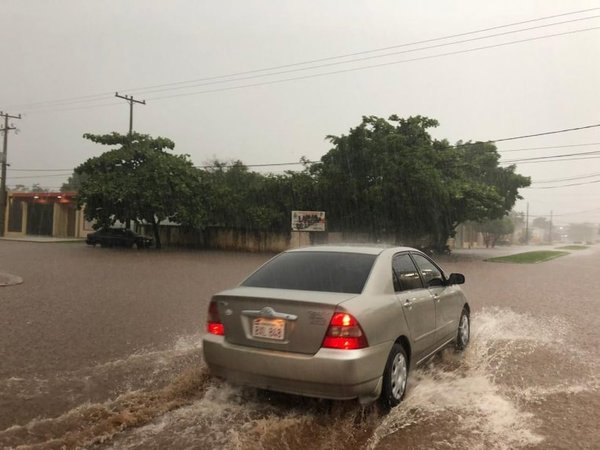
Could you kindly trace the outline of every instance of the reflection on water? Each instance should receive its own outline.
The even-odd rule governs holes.
[[[545,415],[558,414],[571,395],[590,395],[592,409],[598,407],[597,360],[570,349],[568,336],[572,331],[565,320],[553,317],[540,319],[505,309],[487,309],[474,314],[471,345],[463,355],[447,351],[412,373],[405,402],[386,416],[374,406],[363,408],[353,402],[332,402],[235,387],[208,377],[200,362],[198,336],[181,339],[170,351],[139,354],[91,369],[86,373],[71,374],[71,381],[84,374],[92,392],[102,385],[99,379],[121,380],[122,393],[112,400],[78,404],[59,416],[36,419],[0,432],[0,445],[13,446],[27,443],[39,448],[81,447],[118,448],[169,448],[294,449],[343,447],[358,448],[499,448],[544,447],[551,439],[552,429],[544,425]],[[9,380],[1,381],[0,388],[39,399],[56,380]],[[141,380],[127,385],[125,379]],[[551,395],[553,402],[544,402]]]

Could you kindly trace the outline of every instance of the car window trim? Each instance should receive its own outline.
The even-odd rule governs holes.
[[[418,255],[423,257],[427,260],[441,273],[443,282],[445,283],[447,282],[447,278],[445,273],[438,264],[437,264],[429,257],[425,254],[421,252],[414,251],[410,251],[409,253],[413,262],[418,270],[419,275],[421,278],[423,286],[424,285],[426,285],[425,281],[422,276],[421,271],[421,269],[413,257],[413,255]],[[429,288],[429,286],[426,287]]]
[[[426,287],[418,266],[416,264],[411,255],[411,252],[407,251],[402,251],[393,255],[391,267],[393,275],[398,280],[398,284],[401,285],[400,281],[394,269],[393,264],[396,257],[399,256],[408,255],[416,270],[418,275],[421,282],[421,287],[417,288],[410,289],[397,291],[394,289],[395,293],[401,293],[419,290],[420,289],[426,289]]]

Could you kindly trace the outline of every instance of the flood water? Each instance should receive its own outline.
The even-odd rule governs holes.
[[[471,343],[462,355],[447,350],[411,373],[405,402],[386,415],[373,406],[364,408],[353,402],[335,402],[305,398],[233,386],[209,377],[202,361],[200,328],[211,292],[238,281],[244,274],[269,256],[197,252],[168,252],[158,255],[46,245],[42,252],[49,257],[56,251],[64,259],[76,262],[94,258],[97,270],[114,270],[121,301],[129,291],[144,291],[137,301],[151,310],[146,317],[121,317],[129,345],[114,336],[114,348],[88,327],[79,328],[73,324],[109,320],[99,312],[113,303],[103,304],[102,286],[94,286],[94,295],[64,298],[64,287],[52,289],[52,277],[60,277],[57,271],[28,282],[22,244],[0,242],[1,270],[20,274],[26,282],[0,291],[0,357],[0,447],[149,449],[156,448],[295,449],[317,448],[412,449],[549,449],[598,448],[600,437],[600,398],[598,345],[600,341],[600,249],[590,249],[538,265],[497,264],[482,262],[483,252],[462,252],[439,261],[447,271],[460,271],[466,275],[465,291],[473,309]],[[43,291],[54,302],[82,302],[88,306],[59,322],[42,329],[38,338],[25,319],[43,320],[34,313],[46,301],[31,299]],[[35,353],[36,340],[71,339],[70,333],[60,327],[76,327],[79,342],[71,342],[71,347]],[[137,284],[154,269],[156,278],[163,276],[164,289]],[[154,327],[163,322],[161,338],[153,331],[131,332],[134,324],[150,322]],[[63,280],[72,289],[83,292],[91,288],[83,276],[78,282]],[[84,354],[82,347],[94,357],[76,357]],[[191,318],[189,311],[198,308],[199,313]],[[41,251],[32,244],[25,251]],[[170,302],[168,293],[179,298]],[[173,312],[173,304],[184,312]],[[3,258],[15,251],[12,260]]]

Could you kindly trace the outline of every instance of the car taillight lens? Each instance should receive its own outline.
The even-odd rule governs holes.
[[[221,322],[216,302],[211,301],[209,305],[208,315],[207,322],[207,329],[208,333],[216,335],[224,335],[224,326]]]
[[[323,342],[322,347],[326,348],[343,349],[360,349],[368,346],[367,340],[357,320],[350,314],[341,312],[337,312],[332,316],[329,327]]]

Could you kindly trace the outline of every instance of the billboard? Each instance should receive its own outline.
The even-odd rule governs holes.
[[[326,229],[325,211],[292,211],[291,222],[292,231],[325,231]]]

